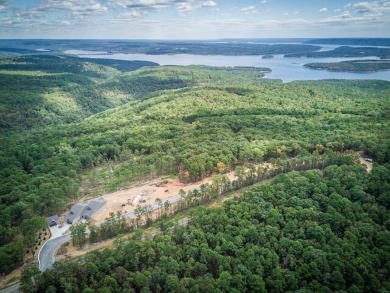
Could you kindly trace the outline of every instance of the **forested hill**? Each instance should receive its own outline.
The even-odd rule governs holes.
[[[21,288],[26,292],[234,292],[386,292],[390,290],[389,266],[390,260],[389,205],[388,186],[390,172],[388,168],[377,166],[370,175],[361,165],[350,164],[339,166],[331,165],[323,171],[290,172],[279,176],[272,183],[252,187],[239,198],[225,202],[223,206],[215,209],[198,209],[192,213],[192,218],[187,227],[178,226],[170,232],[161,233],[150,240],[140,241],[141,237],[126,238],[119,236],[113,248],[94,252],[79,260],[55,265],[54,269],[41,274],[38,270],[28,270],[23,275]]]
[[[102,90],[100,84],[110,78],[120,75],[124,72],[132,71],[147,66],[159,66],[155,63],[143,61],[126,61],[95,59],[84,59],[66,56],[42,55],[34,55],[0,59],[0,131],[27,129],[49,125],[74,122],[82,120],[92,114],[120,105],[134,98],[130,95],[119,95],[106,87]]]
[[[185,87],[209,83],[222,84],[220,83],[259,82],[268,68],[254,68],[242,67],[226,69],[206,67],[193,67],[191,71],[178,68],[136,70],[142,67],[157,67],[157,63],[142,61],[127,61],[103,59],[81,58],[66,56],[44,55],[34,55],[0,59],[0,131],[28,129],[50,125],[77,122],[91,115],[120,105],[135,99],[147,99],[158,91]]]
[[[217,165],[223,163],[228,170],[244,164],[262,162],[269,159],[282,160],[298,155],[306,156],[314,152],[344,152],[350,150],[361,150],[372,156],[378,164],[389,163],[390,122],[389,81],[334,81],[282,83],[262,79],[262,69],[241,68],[177,67],[146,67],[126,74],[110,67],[102,67],[97,77],[94,69],[83,88],[107,94],[126,104],[87,117],[79,122],[45,126],[20,115],[26,121],[39,126],[27,131],[3,132],[0,137],[0,257],[0,272],[8,272],[21,263],[26,249],[34,247],[34,233],[40,229],[41,216],[63,212],[69,202],[78,198],[81,175],[93,173],[94,184],[106,191],[122,188],[135,181],[170,174],[177,175],[184,182],[197,180],[218,171]],[[40,74],[68,74],[37,69]],[[69,85],[69,90],[81,88],[76,82]],[[24,107],[19,107],[26,115],[31,112]],[[83,66],[98,66],[82,62]]]

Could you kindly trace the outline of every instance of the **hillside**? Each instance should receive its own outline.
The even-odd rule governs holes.
[[[100,84],[110,78],[120,75],[124,71],[135,70],[145,66],[156,66],[156,63],[139,61],[119,61],[88,59],[82,59],[65,56],[43,55],[33,55],[0,59],[0,117],[0,131],[27,129],[49,125],[74,122],[79,121],[93,114],[122,104],[132,99],[132,96],[120,95],[107,89],[102,92]]]
[[[128,103],[90,116],[79,122],[44,127],[40,125],[29,131],[6,133],[1,134],[0,167],[0,225],[1,240],[0,257],[3,261],[0,270],[4,272],[9,271],[21,261],[25,248],[33,246],[35,230],[34,221],[39,221],[41,216],[63,211],[69,202],[78,198],[79,194],[80,177],[83,173],[104,190],[115,190],[135,181],[162,175],[175,174],[184,182],[197,180],[218,170],[218,165],[222,163],[229,169],[242,164],[272,159],[281,160],[298,154],[303,155],[314,152],[342,152],[348,150],[361,150],[372,156],[378,164],[389,162],[389,82],[379,81],[334,81],[282,83],[262,79],[262,71],[251,68],[229,69],[201,67],[150,67],[127,73],[119,73],[113,69],[104,67],[103,73],[110,76],[108,80],[92,83],[94,79],[101,79],[94,70],[83,90],[96,90],[100,93],[109,92],[113,95],[126,97]],[[107,71],[116,73],[113,77]]]
[[[143,67],[156,67],[157,63],[142,61],[128,61],[48,55],[33,55],[0,59],[0,114],[2,118],[0,122],[0,131],[25,129],[77,122],[91,115],[120,105],[135,99],[146,99],[161,90],[175,89],[207,83],[221,83],[256,82],[260,80],[269,69],[265,68],[233,68],[224,70],[220,68],[200,67],[194,67],[189,72],[173,67],[168,70],[151,69],[137,70]]]

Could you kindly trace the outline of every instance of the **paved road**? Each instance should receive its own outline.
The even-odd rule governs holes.
[[[71,240],[70,233],[56,237],[50,239],[44,243],[40,250],[38,255],[39,267],[40,271],[44,271],[52,267],[55,261],[55,255],[56,251],[60,248],[60,246],[66,242]],[[19,293],[19,282],[13,285],[4,289],[0,290],[0,293]],[[181,200],[181,195],[175,195],[165,200],[169,201],[172,204],[177,202]],[[123,214],[128,218],[137,218],[133,211]],[[184,226],[188,224],[188,218],[183,218],[178,224]],[[151,209],[155,210],[159,208],[159,205],[156,203],[151,204]],[[99,222],[98,225],[103,222]]]
[[[55,260],[55,254],[59,247],[63,244],[71,239],[70,234],[70,233],[54,238],[52,238],[46,242],[44,244],[39,252],[38,258],[39,264],[39,269],[42,271],[47,270],[45,269],[51,268]]]
[[[55,255],[56,251],[60,248],[60,246],[66,242],[71,240],[70,233],[63,235],[58,237],[52,238],[45,243],[42,247],[39,253],[38,257],[39,265],[39,269],[42,271],[51,268],[55,261]],[[165,199],[172,204],[177,202],[181,200],[181,195],[176,195]],[[130,218],[137,218],[133,211],[131,211],[124,214],[125,217]],[[151,204],[151,210],[155,210],[159,208],[159,205],[156,203]],[[99,225],[104,222],[100,222],[96,224]]]

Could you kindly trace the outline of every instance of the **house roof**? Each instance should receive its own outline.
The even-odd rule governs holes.
[[[54,215],[46,218],[46,222],[49,226],[53,221],[57,223],[58,223],[59,219],[58,215]]]
[[[83,212],[83,213],[82,217],[87,218],[89,218],[94,214],[108,202],[106,200],[102,198],[97,198],[99,199],[94,199],[89,202],[86,208]]]
[[[87,206],[87,203],[78,203],[74,205],[73,205],[71,209],[67,215],[65,217],[65,221],[66,221],[70,220],[68,221],[72,222],[79,217],[81,217],[81,216],[83,212]]]

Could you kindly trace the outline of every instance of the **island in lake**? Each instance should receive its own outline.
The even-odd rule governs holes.
[[[309,63],[304,65],[304,67],[315,69],[321,69],[329,71],[358,72],[364,73],[369,72],[375,72],[385,70],[390,70],[390,60],[354,60],[350,61],[333,62],[325,63]]]

